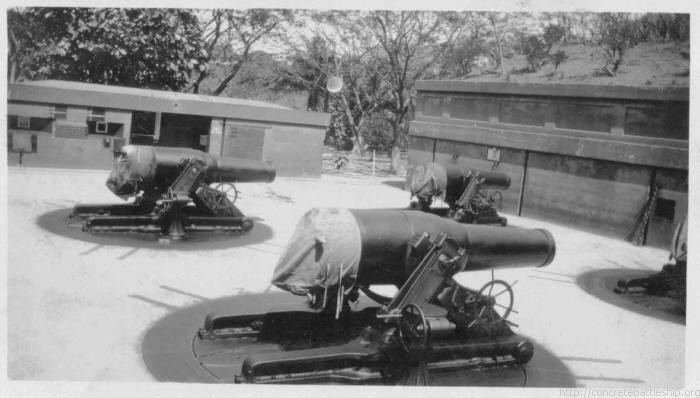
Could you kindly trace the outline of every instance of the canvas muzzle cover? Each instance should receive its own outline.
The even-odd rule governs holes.
[[[297,295],[318,295],[331,289],[342,288],[345,293],[354,286],[358,274],[361,251],[361,239],[358,224],[351,212],[347,209],[325,208],[314,208],[307,212],[300,220],[277,264],[271,282],[276,286]]]
[[[409,184],[412,196],[415,196],[421,199],[443,198],[444,196],[447,184],[447,176],[445,168],[435,163],[427,163],[427,164],[415,166],[412,173]]]
[[[126,199],[138,193],[138,183],[149,180],[155,166],[153,159],[152,151],[144,151],[142,148],[134,146],[124,146],[120,152],[115,152],[114,159],[113,168],[106,182],[108,189],[121,198]]]

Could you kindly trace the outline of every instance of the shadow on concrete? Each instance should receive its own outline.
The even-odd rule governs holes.
[[[583,290],[599,299],[608,303],[642,315],[679,324],[685,324],[684,307],[679,301],[671,298],[638,293],[618,294],[613,291],[620,279],[630,279],[646,277],[656,273],[652,271],[648,271],[621,269],[606,269],[591,271],[578,276],[576,282]]]
[[[575,379],[585,381],[599,381],[619,383],[638,384],[644,383],[644,381],[639,379],[627,378],[610,377],[600,376],[577,376]]]
[[[211,300],[207,298],[196,294],[172,287],[165,285],[161,285],[158,287],[165,290],[183,295],[197,300],[202,301]]]
[[[538,279],[552,281],[561,283],[574,284],[574,282],[570,280],[565,280],[553,278],[545,277],[534,275],[528,275],[529,278],[533,278]]]
[[[561,356],[558,358],[564,361],[585,362],[596,363],[600,363],[621,364],[623,361],[616,359],[597,358],[587,357],[583,357]]]
[[[203,326],[205,317],[211,313],[223,315],[247,315],[264,313],[272,311],[309,311],[304,298],[284,292],[245,294],[203,301],[191,306],[174,310],[153,325],[146,331],[141,348],[144,362],[153,376],[160,381],[204,383],[233,383],[235,374],[240,374],[242,362],[254,349],[255,342],[249,339],[244,348],[228,340],[200,340],[196,333]],[[532,360],[524,366],[505,367],[472,371],[431,372],[430,381],[433,386],[491,386],[576,387],[576,378],[564,363],[541,345],[534,342],[535,354]],[[370,301],[362,295],[358,309],[370,305]],[[132,297],[163,308],[162,303],[133,296]],[[270,344],[263,344],[261,350],[270,349]]]
[[[217,232],[196,232],[189,235],[185,239],[164,244],[158,241],[159,236],[155,233],[103,232],[94,233],[83,231],[79,228],[69,227],[68,222],[72,208],[67,208],[44,213],[37,218],[36,223],[42,228],[57,235],[72,239],[95,244],[95,246],[79,254],[87,255],[105,246],[115,246],[130,247],[134,249],[119,257],[123,260],[143,248],[170,250],[212,250],[225,249],[260,243],[270,239],[274,234],[270,227],[257,219],[253,218],[254,226],[252,230],[245,234],[236,234]]]
[[[135,299],[148,303],[152,305],[172,311],[176,310],[178,307],[156,300],[141,295],[131,294],[130,293],[129,297]]]
[[[405,185],[405,181],[401,180],[386,180],[381,182],[382,184],[395,188],[402,190],[404,190]]]

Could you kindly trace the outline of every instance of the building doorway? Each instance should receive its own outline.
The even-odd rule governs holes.
[[[154,145],[157,127],[156,129],[157,114],[155,112],[133,111],[132,115],[130,137],[130,143],[137,145]]]
[[[160,135],[158,141],[158,146],[179,147],[184,147],[207,151],[209,142],[209,133],[211,121],[211,117],[167,113],[163,113],[161,117]]]

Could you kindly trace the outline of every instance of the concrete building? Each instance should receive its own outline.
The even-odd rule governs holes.
[[[23,164],[30,166],[111,169],[113,150],[121,145],[132,144],[194,148],[216,155],[269,161],[275,165],[279,176],[319,177],[321,173],[323,141],[329,116],[322,113],[299,111],[258,101],[73,82],[49,80],[8,84],[8,160],[10,164],[18,163],[21,155]]]
[[[482,170],[495,169],[508,174],[513,182],[503,195],[503,210],[508,213],[571,224],[617,237],[625,237],[633,228],[634,221],[644,210],[648,210],[649,225],[643,236],[647,244],[668,248],[674,226],[686,216],[688,205],[688,134],[689,88],[669,88],[559,84],[478,83],[463,81],[421,81],[416,84],[418,92],[415,121],[411,121],[408,158],[409,167],[431,161],[439,163],[456,163]],[[654,208],[645,206],[653,194],[656,198]]]

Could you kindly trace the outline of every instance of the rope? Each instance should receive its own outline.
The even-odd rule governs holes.
[[[632,229],[626,238],[629,241],[635,245],[643,245],[645,237],[645,232],[647,229],[651,214],[656,205],[659,189],[659,185],[654,185],[650,194],[649,198],[638,215]]]

